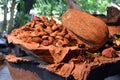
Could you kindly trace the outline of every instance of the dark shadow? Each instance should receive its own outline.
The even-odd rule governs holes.
[[[117,78],[119,76],[119,80],[120,80],[120,61],[115,63],[105,64],[106,65],[100,66],[100,67],[94,69],[90,72],[90,75],[88,77],[87,80],[118,80]],[[117,75],[116,78],[115,75]],[[113,78],[112,76],[114,76]],[[111,77],[112,77],[112,78]]]
[[[13,67],[17,69],[22,69],[26,71],[28,71],[28,70],[32,72],[37,74],[40,78],[40,80],[66,80],[66,79],[60,76],[45,69],[39,67],[35,64],[27,63],[9,63],[11,67]],[[24,75],[23,74],[23,76],[24,76]]]

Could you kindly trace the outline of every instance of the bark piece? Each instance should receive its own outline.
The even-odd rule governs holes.
[[[95,70],[97,73],[96,69],[97,69],[101,68],[100,69],[105,67],[106,66],[112,64],[110,65],[118,64],[116,63],[120,61],[120,58],[114,58],[114,59],[102,57],[97,57],[91,62],[85,62],[87,61],[82,62],[78,62],[78,59],[76,63],[76,61],[74,61],[67,63],[53,64],[45,66],[44,68],[50,71],[60,75],[67,78],[67,77],[72,76],[73,76],[75,80],[87,80],[91,79],[89,80],[93,79],[91,80],[96,80],[96,79],[100,80],[102,78],[98,79],[100,77],[95,78],[94,76],[96,75],[93,76],[93,71]],[[109,76],[111,73],[108,73]],[[68,72],[65,71],[68,70]],[[67,70],[64,70],[65,69]],[[102,73],[101,74],[102,76]],[[106,76],[107,78],[107,75]]]

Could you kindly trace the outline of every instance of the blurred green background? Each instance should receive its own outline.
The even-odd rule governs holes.
[[[19,27],[25,24],[26,22],[31,21],[32,17],[35,16],[41,16],[43,15],[50,18],[53,18],[59,21],[60,17],[60,16],[72,5],[67,2],[68,1],[71,3],[74,2],[74,4],[82,10],[92,14],[93,13],[102,14],[106,14],[106,10],[107,6],[109,6],[113,5],[118,7],[119,9],[120,7],[120,0],[4,0],[0,0],[0,31],[10,31],[15,28]]]

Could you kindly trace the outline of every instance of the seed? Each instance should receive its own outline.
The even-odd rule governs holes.
[[[39,17],[35,16],[31,19],[34,21],[40,21],[41,19]]]
[[[47,46],[49,45],[49,41],[47,40],[43,40],[42,43],[42,45]]]

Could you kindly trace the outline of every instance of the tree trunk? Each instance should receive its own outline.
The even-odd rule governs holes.
[[[5,3],[3,7],[4,9],[4,20],[2,26],[2,30],[6,30],[7,24],[7,14],[8,10],[7,3],[8,5],[8,0],[5,0]]]
[[[76,4],[76,0],[66,0],[67,3],[69,8],[71,8],[75,9],[80,10],[80,7]]]
[[[12,2],[10,10],[10,16],[9,27],[8,25],[9,28],[7,29],[11,30],[14,26],[14,11],[16,3],[16,0],[12,0]]]

